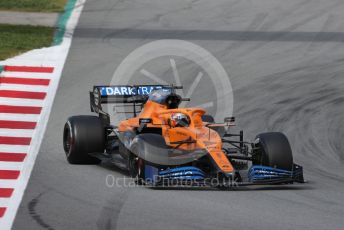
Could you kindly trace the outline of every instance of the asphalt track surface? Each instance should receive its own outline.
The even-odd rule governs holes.
[[[344,121],[344,2],[340,0],[267,0],[165,1],[155,0],[137,1],[88,0],[86,4],[77,29],[52,111],[45,137],[28,186],[15,221],[13,229],[231,229],[341,229],[344,224],[344,171],[343,167],[344,155],[343,129]],[[108,84],[116,67],[133,49],[154,40],[167,38],[187,40],[206,48],[219,60],[229,74],[234,91],[234,113],[237,118],[239,127],[245,130],[246,139],[252,140],[257,133],[265,131],[284,131],[289,138],[293,148],[295,161],[304,166],[308,184],[290,186],[243,188],[232,191],[202,190],[156,190],[141,188],[106,187],[105,180],[108,174],[118,177],[123,177],[122,171],[103,166],[72,166],[67,164],[62,149],[62,128],[67,117],[76,114],[89,114],[88,90],[95,84]],[[195,72],[186,68],[183,74],[195,76]],[[211,91],[204,91],[203,96],[211,95]],[[157,70],[149,69],[153,72],[164,67],[156,66]]]

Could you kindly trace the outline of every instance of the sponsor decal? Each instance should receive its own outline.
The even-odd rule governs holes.
[[[100,88],[101,96],[124,96],[143,95],[149,95],[153,90],[160,89],[163,87],[161,86],[140,86],[136,87],[132,86],[111,86],[107,87],[102,87]]]

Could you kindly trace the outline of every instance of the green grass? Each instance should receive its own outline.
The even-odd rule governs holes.
[[[5,24],[0,24],[0,61],[17,55],[30,50],[44,47],[48,47],[52,44],[54,33],[54,28],[38,26],[9,25]]]
[[[7,10],[20,11],[41,12],[62,12],[67,1],[68,0],[0,0],[0,10]]]

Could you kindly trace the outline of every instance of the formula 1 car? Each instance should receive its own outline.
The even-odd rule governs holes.
[[[179,103],[191,100],[182,97],[175,92],[182,86],[164,85],[141,85],[137,86],[123,85],[115,86],[94,86],[90,94],[90,109],[99,116],[73,116],[68,119],[64,127],[63,136],[63,144],[68,162],[72,164],[96,164],[106,160],[121,168],[126,168],[138,184],[145,184],[153,186],[175,186],[182,185],[228,187],[236,185],[289,184],[295,182],[304,182],[302,167],[294,163],[291,148],[287,138],[284,134],[276,132],[258,134],[254,142],[250,143],[243,140],[243,132],[235,134],[230,132],[235,120],[234,116],[225,118],[223,123],[215,123],[213,117],[207,114],[203,108],[179,108]],[[129,107],[133,117],[122,120],[117,125],[111,124],[109,114],[103,110],[102,105],[111,103],[126,108],[126,115]]]

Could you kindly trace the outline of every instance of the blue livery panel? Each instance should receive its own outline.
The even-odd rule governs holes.
[[[148,95],[154,90],[163,88],[163,86],[155,85],[143,85],[141,86],[103,86],[99,87],[100,94],[102,97],[115,96],[127,96],[144,95]]]
[[[298,182],[304,182],[303,175],[303,169],[301,166],[294,164],[293,169],[292,171],[285,170],[269,167],[267,166],[253,165],[248,172],[248,178],[250,182],[256,182],[273,181],[277,181],[290,180]]]

